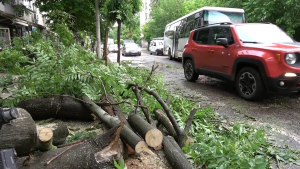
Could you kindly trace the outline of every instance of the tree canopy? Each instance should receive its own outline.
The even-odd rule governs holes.
[[[300,40],[300,18],[298,17],[300,13],[299,9],[300,5],[297,0],[288,0],[286,1],[276,0],[214,0],[160,0],[152,6],[152,10],[151,14],[152,20],[145,25],[143,29],[144,38],[148,41],[155,37],[159,37],[163,36],[164,30],[166,24],[182,16],[202,7],[207,6],[231,7],[236,8],[243,8],[247,17],[247,22],[270,22],[277,25],[284,30],[296,40]]]

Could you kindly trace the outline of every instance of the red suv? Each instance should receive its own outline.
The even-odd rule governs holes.
[[[182,62],[185,76],[188,81],[197,81],[199,74],[204,75],[234,82],[238,92],[241,97],[247,100],[255,100],[261,98],[266,91],[278,92],[291,91],[300,91],[300,44],[295,41],[277,26],[269,23],[245,23],[241,24],[223,23],[219,23],[202,27],[198,29],[191,31],[189,39],[184,49]]]

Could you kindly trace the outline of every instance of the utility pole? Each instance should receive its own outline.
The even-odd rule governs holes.
[[[104,59],[102,58],[101,47],[101,40],[100,27],[100,23],[99,8],[99,0],[95,0],[96,17],[96,34],[97,42],[96,46],[97,56],[99,59]]]

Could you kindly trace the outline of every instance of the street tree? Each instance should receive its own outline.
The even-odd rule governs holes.
[[[141,0],[109,0],[111,1],[106,1],[105,6],[106,11],[107,9],[106,18],[107,19],[111,21],[116,21],[118,24],[118,34],[117,38],[118,46],[118,53],[117,60],[120,65],[120,42],[121,28],[121,24],[123,23],[130,22],[134,17],[134,15],[140,11],[141,4],[142,4]]]

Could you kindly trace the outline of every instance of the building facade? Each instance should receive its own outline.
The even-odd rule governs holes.
[[[0,47],[10,45],[11,40],[15,37],[22,37],[28,35],[26,34],[31,34],[31,32],[37,30],[35,29],[46,30],[46,18],[44,18],[42,14],[39,10],[39,9],[34,6],[34,0],[30,1],[24,0],[12,0],[12,3],[6,4],[0,3]],[[20,12],[20,7],[26,7],[26,12]]]

